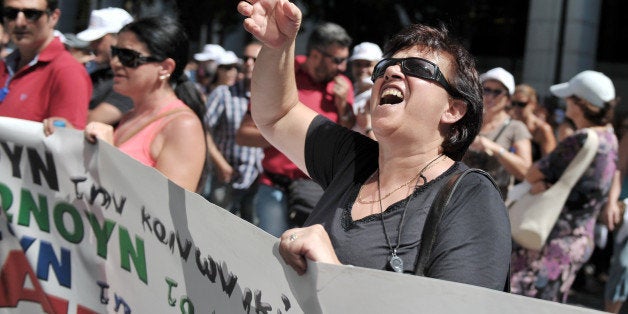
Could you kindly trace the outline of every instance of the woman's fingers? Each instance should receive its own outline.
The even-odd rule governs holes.
[[[302,251],[303,251],[304,239],[300,237],[299,228],[287,230],[281,237],[280,240],[279,251],[286,264],[290,266],[300,275],[304,274],[307,268],[307,262]]]
[[[91,143],[95,143],[97,138],[105,141],[113,145],[113,127],[110,125],[98,122],[90,122],[86,127],[84,131],[84,135],[86,140]]]
[[[291,229],[285,232],[280,238],[279,251],[286,263],[294,268],[297,273],[301,276],[307,269],[307,259],[317,262],[320,262],[340,265],[341,264],[336,255],[330,239],[326,231],[322,225],[317,224],[308,227]]]

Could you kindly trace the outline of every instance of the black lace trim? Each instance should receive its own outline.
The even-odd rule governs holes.
[[[344,231],[350,230],[358,224],[371,222],[380,219],[379,213],[370,215],[354,221],[351,216],[351,209],[357,198],[357,195],[363,182],[355,183],[349,194],[344,204],[342,204],[341,225]],[[414,198],[434,184],[449,176],[460,168],[461,163],[456,161],[453,165],[438,177],[415,189],[413,193],[407,197],[389,206],[384,212],[385,213],[396,211],[405,206],[405,202],[409,201],[411,196]]]

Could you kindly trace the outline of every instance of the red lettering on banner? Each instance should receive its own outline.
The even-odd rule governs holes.
[[[77,312],[77,314],[99,314],[99,312],[93,311],[92,310],[87,308],[80,305],[78,305]]]
[[[40,304],[45,312],[50,314],[57,313],[53,308],[51,303],[41,286],[23,251],[13,250],[8,255],[0,273],[0,307],[17,307],[18,301],[32,301]],[[33,289],[24,288],[27,279],[31,282]],[[66,311],[61,313],[67,313],[67,304]]]
[[[40,284],[23,251],[13,250],[8,255],[0,272],[0,308],[9,307],[15,308],[20,301],[29,301],[37,303],[41,305],[44,312],[51,314],[60,313],[68,313],[69,301],[55,296],[46,294]],[[77,314],[95,314],[99,313],[78,304],[77,310]],[[32,288],[26,288],[27,280],[31,282]]]

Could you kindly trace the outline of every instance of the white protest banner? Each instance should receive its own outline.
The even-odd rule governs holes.
[[[307,274],[299,276],[281,260],[277,250],[277,239],[193,193],[181,189],[153,169],[140,164],[108,144],[88,144],[78,130],[58,129],[51,137],[44,137],[41,123],[0,117],[0,284],[0,312],[23,313],[382,313],[422,312],[435,313],[589,313],[593,310],[538,300],[451,282],[354,267],[310,263]]]

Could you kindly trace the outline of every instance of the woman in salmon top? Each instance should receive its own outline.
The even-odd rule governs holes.
[[[206,159],[206,142],[201,118],[205,108],[200,95],[184,73],[188,52],[188,40],[180,24],[171,18],[143,18],[127,25],[119,31],[117,46],[112,46],[111,66],[114,72],[114,91],[132,98],[135,108],[125,115],[115,132],[110,125],[94,122],[87,125],[84,136],[93,143],[98,138],[114,145],[124,152],[146,165],[156,168],[172,181],[186,189],[193,191],[197,190]]]

